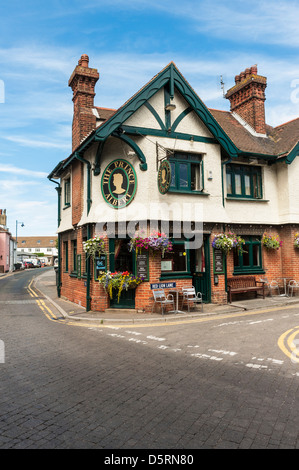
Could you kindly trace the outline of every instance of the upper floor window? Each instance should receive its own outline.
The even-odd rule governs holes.
[[[67,178],[64,182],[64,202],[65,206],[69,206],[71,202],[71,198],[70,183],[70,178]]]
[[[199,192],[203,190],[203,172],[202,168],[203,164],[202,155],[198,154],[187,153],[179,152],[175,152],[174,155],[169,158],[169,160],[171,167],[171,182],[169,191],[182,192]]]
[[[230,164],[226,166],[226,174],[227,196],[236,197],[248,198],[255,199],[262,199],[262,176],[261,167],[255,166]]]

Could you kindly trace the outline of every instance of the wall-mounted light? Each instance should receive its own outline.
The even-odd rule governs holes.
[[[169,104],[166,105],[165,108],[166,111],[172,111],[176,109],[176,106],[174,102],[173,103],[173,99],[171,99]]]

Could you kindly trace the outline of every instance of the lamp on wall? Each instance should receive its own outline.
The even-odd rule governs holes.
[[[176,107],[175,102],[174,104],[172,97],[170,100],[170,103],[165,106],[165,110],[168,111],[172,111],[176,109]]]

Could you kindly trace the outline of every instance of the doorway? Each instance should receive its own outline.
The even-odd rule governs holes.
[[[109,239],[110,269],[111,272],[121,272],[128,271],[131,273],[135,274],[134,252],[130,252],[128,247],[129,239],[120,239],[116,238],[114,239]],[[123,291],[118,302],[117,294],[117,290],[114,290],[114,294],[112,299],[110,299],[110,308],[117,308],[121,309],[130,308],[130,309],[135,308],[135,289],[128,289],[127,291]]]
[[[203,302],[207,303],[211,302],[211,290],[210,267],[210,258],[209,237],[204,235],[203,239],[203,243],[201,247],[190,251],[190,264],[192,275],[192,281],[195,288],[196,292],[202,292]]]

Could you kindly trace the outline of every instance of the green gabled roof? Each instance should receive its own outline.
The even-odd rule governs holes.
[[[168,65],[121,107],[117,111],[116,113],[96,130],[94,136],[95,140],[104,140],[115,131],[135,112],[143,105],[158,91],[167,84],[169,86],[171,96],[174,92],[174,88],[177,88],[184,98],[204,123],[217,141],[222,145],[230,156],[234,157],[238,157],[238,149],[233,143],[198,96],[181,74],[173,62]]]
[[[238,124],[230,112],[223,112],[215,110],[209,110],[202,101],[177,68],[173,62],[171,62],[157,74],[143,87],[127,101],[104,122],[97,128],[91,132],[71,155],[66,159],[58,164],[48,177],[58,177],[61,173],[77,155],[82,153],[95,142],[102,142],[102,145],[109,136],[114,135],[124,139],[118,132],[122,126],[141,106],[145,105],[149,106],[148,100],[162,88],[167,86],[169,96],[173,97],[175,88],[179,91],[188,104],[188,112],[194,111],[202,121],[213,136],[216,142],[220,144],[230,158],[235,158],[240,155],[253,154],[275,161],[278,157],[282,157],[283,153],[276,148],[275,139],[251,137],[250,133],[243,128],[242,130],[237,128]],[[298,147],[294,145],[284,153],[286,163],[291,163],[297,152]],[[140,149],[139,156],[141,162],[146,161]],[[174,137],[173,131],[168,137]],[[134,144],[131,139],[130,145]],[[239,125],[240,128],[244,126]]]

